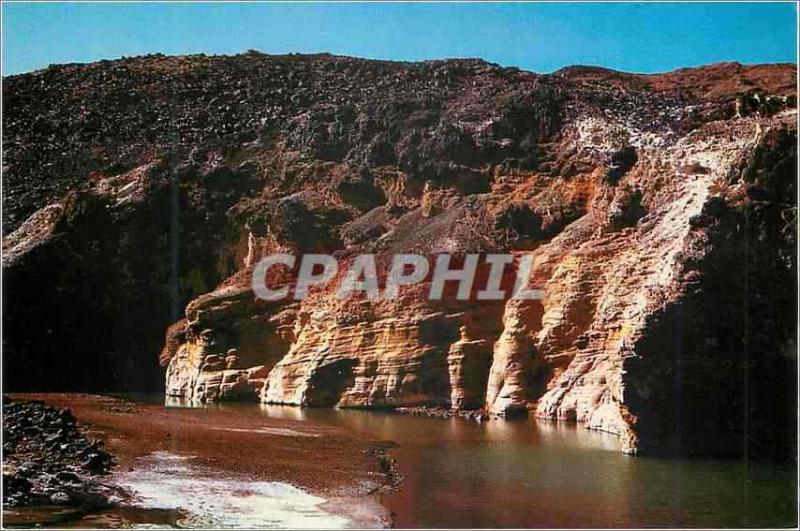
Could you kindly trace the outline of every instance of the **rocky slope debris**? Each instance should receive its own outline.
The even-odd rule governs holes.
[[[36,401],[19,401],[3,397],[3,506],[15,507],[33,504],[79,506],[85,508],[101,507],[107,504],[108,489],[98,482],[98,478],[110,471],[113,462],[112,458],[105,450],[102,441],[87,438],[68,409],[60,410]]]
[[[305,406],[436,408],[472,411],[470,417],[524,415],[572,421],[620,435],[624,451],[784,456],[794,440],[796,241],[796,68],[792,65],[721,64],[657,75],[639,75],[575,66],[545,76],[469,59],[405,64],[321,55],[270,56],[254,52],[234,57],[150,56],[84,65],[62,65],[4,80],[5,203],[6,367],[18,386],[139,386],[157,381],[156,350],[166,371],[166,394],[190,400],[249,400]],[[357,254],[372,253],[384,269],[393,254],[535,253],[534,285],[546,291],[543,301],[429,301],[427,283],[403,291],[397,301],[337,300],[331,289],[314,290],[304,301],[260,302],[250,290],[253,267],[262,256],[272,253],[333,252],[344,265]],[[68,381],[52,376],[62,370],[75,376]]]

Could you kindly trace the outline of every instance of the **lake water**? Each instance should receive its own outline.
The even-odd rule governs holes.
[[[390,453],[397,461],[404,480],[398,489],[382,495],[380,501],[393,512],[396,527],[718,527],[787,527],[796,525],[796,471],[793,465],[779,466],[732,461],[690,460],[632,457],[621,454],[616,436],[584,429],[574,424],[531,420],[474,422],[461,419],[436,419],[377,411],[293,408],[277,406],[232,404],[207,406],[251,411],[254,416],[265,415],[341,426],[374,439],[393,441],[400,446]]]
[[[797,524],[796,471],[794,465],[779,466],[732,461],[663,459],[624,456],[615,436],[583,429],[575,424],[530,420],[473,422],[461,419],[440,419],[364,410],[309,409],[251,404],[211,404],[204,408],[235,409],[245,419],[252,419],[252,430],[259,430],[265,416],[338,426],[372,439],[397,443],[389,454],[396,459],[402,481],[397,489],[384,491],[376,500],[392,513],[395,527],[792,527]],[[32,520],[59,526],[110,527],[151,525],[201,527],[337,527],[349,525],[341,517],[325,512],[321,500],[287,485],[260,482],[256,485],[193,470],[178,474],[172,469],[188,466],[186,462],[170,455],[157,457],[160,467],[146,467],[147,473],[119,474],[117,482],[137,491],[142,507],[121,507],[99,514],[64,519],[61,508],[29,510]],[[164,403],[163,397],[137,396],[135,400]],[[147,476],[164,468],[169,475]],[[375,523],[367,519],[355,524],[361,527]],[[363,512],[369,516],[377,511],[368,507]],[[188,407],[172,402],[168,407]]]

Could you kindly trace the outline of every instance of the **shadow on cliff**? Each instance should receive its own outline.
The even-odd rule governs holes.
[[[633,348],[638,355],[627,360],[625,368],[630,377],[626,397],[632,412],[639,418],[635,428],[640,439],[640,454],[708,455],[782,460],[796,452],[797,409],[796,306],[797,276],[796,247],[796,205],[784,204],[785,198],[795,198],[796,135],[781,131],[768,135],[741,171],[744,191],[739,208],[732,208],[722,200],[712,199],[693,223],[695,232],[709,239],[711,252],[702,259],[690,263],[684,274],[688,286],[686,296],[654,316],[648,333]]]
[[[71,192],[61,202],[63,209],[52,235],[12,261],[4,263],[4,354],[3,358],[4,388],[9,391],[154,391],[163,389],[163,373],[156,356],[163,344],[163,330],[180,317],[187,302],[216,285],[227,271],[218,258],[226,236],[224,228],[224,205],[197,205],[198,197],[188,198],[191,188],[179,186],[177,178],[160,174],[155,190],[142,202],[131,207],[114,205],[108,197],[85,192]]]

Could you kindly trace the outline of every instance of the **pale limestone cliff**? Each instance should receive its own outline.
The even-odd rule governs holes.
[[[202,337],[184,343],[170,360],[167,371],[168,394],[193,399],[235,399],[243,389],[268,403],[308,406],[372,407],[420,405],[483,409],[502,416],[531,412],[540,418],[579,421],[588,428],[619,434],[625,452],[635,453],[639,446],[635,416],[628,404],[627,360],[655,355],[638,348],[652,318],[683,297],[697,272],[688,263],[701,261],[709,249],[707,233],[693,224],[710,203],[733,200],[746,184],[730,172],[744,159],[753,157],[765,132],[793,127],[794,110],[771,117],[754,116],[707,124],[682,137],[666,138],[594,120],[594,134],[625,134],[622,144],[637,146],[638,161],[614,186],[604,181],[610,168],[602,163],[619,145],[595,145],[584,134],[566,138],[558,149],[582,153],[599,162],[586,173],[573,176],[568,185],[549,186],[583,213],[555,237],[535,247],[535,282],[546,290],[544,301],[509,301],[501,306],[475,302],[447,307],[425,300],[427,285],[418,287],[398,302],[337,301],[328,293],[293,305],[294,328],[277,350],[263,351],[255,367],[239,364],[232,368],[202,366],[199,355],[192,363],[191,352],[208,348]],[[542,196],[542,178],[534,173],[498,174],[491,194],[478,197],[486,209],[497,211],[508,201],[523,201],[535,207]]]

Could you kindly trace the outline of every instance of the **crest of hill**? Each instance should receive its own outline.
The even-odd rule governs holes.
[[[704,99],[714,99],[759,92],[782,96],[791,96],[796,94],[797,65],[788,63],[744,65],[738,62],[722,62],[697,67],[683,68],[668,72],[655,74],[639,74],[622,72],[602,67],[577,65],[563,68],[552,74],[572,81],[583,82],[608,83],[629,88],[645,89],[660,92],[682,92]]]

